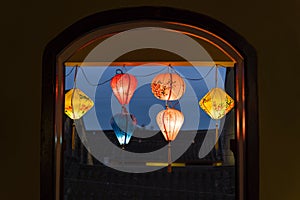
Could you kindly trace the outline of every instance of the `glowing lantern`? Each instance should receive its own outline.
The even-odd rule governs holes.
[[[160,74],[153,78],[151,85],[152,92],[156,98],[160,99],[161,100],[177,100],[182,97],[185,91],[185,83],[183,79],[177,74],[173,73],[163,73],[165,74]]]
[[[128,144],[135,129],[137,122],[136,118],[132,114],[125,112],[121,112],[123,113],[119,113],[113,116],[111,120],[111,125],[119,142],[123,147],[124,149],[124,145]]]
[[[171,172],[171,146],[170,142],[174,140],[178,134],[181,127],[184,121],[184,115],[179,111],[175,109],[169,108],[167,106],[166,110],[163,110],[158,113],[156,119],[158,125],[163,135],[168,142],[169,142],[168,147],[168,172]]]
[[[93,107],[94,103],[88,96],[79,89],[78,88],[74,88],[70,90],[65,94],[65,111],[66,115],[70,117],[72,119],[79,119],[85,114]],[[72,150],[76,149],[75,148],[75,125],[73,121],[72,130]]]
[[[199,102],[200,107],[213,119],[215,120],[216,124],[216,132],[215,137],[216,141],[215,146],[216,152],[219,148],[218,140],[219,136],[219,130],[218,120],[224,117],[234,106],[234,101],[223,89],[219,88],[218,87],[218,67],[216,64],[215,69],[215,88],[211,89]]]
[[[184,115],[179,111],[175,109],[169,108],[165,109],[167,110],[163,110],[159,112],[156,118],[157,123],[163,135],[167,141],[173,141],[176,137],[184,121]]]
[[[123,106],[129,103],[132,97],[137,86],[137,79],[133,75],[125,73],[124,75],[122,72],[120,74],[116,74],[112,79],[110,83],[112,89],[114,94],[118,100],[121,105]]]
[[[226,115],[234,106],[234,101],[223,89],[219,88],[212,88],[199,102],[200,107],[213,119],[220,119]]]
[[[78,119],[80,118],[93,107],[94,103],[88,96],[79,89],[77,88],[73,88],[75,89],[72,89],[65,94],[65,113],[72,119]]]

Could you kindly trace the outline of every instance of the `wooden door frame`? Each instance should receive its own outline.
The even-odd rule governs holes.
[[[236,81],[237,103],[237,120],[239,125],[237,128],[238,135],[236,141],[237,157],[238,163],[237,184],[239,189],[237,199],[242,200],[259,200],[259,137],[257,85],[257,62],[256,53],[253,47],[241,36],[222,23],[207,16],[189,11],[166,7],[141,7],[125,8],[101,12],[84,18],[75,23],[66,29],[46,45],[43,57],[42,92],[41,134],[40,191],[40,197],[44,200],[58,200],[57,194],[57,185],[62,184],[62,179],[57,180],[57,169],[62,169],[55,160],[62,159],[57,157],[57,147],[61,148],[60,140],[57,136],[57,130],[62,128],[62,124],[57,124],[57,107],[63,111],[63,101],[58,100],[64,97],[62,93],[64,85],[63,78],[63,68],[57,67],[62,61],[58,59],[70,44],[87,34],[93,31],[109,25],[123,23],[138,20],[148,20],[169,22],[186,25],[192,29],[197,28],[211,34],[227,45],[228,51],[235,51],[242,59],[237,65],[235,81]]]

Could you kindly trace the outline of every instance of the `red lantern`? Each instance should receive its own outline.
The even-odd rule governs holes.
[[[133,75],[125,73],[126,74],[121,73],[120,74],[116,74],[112,79],[110,83],[112,89],[114,94],[122,106],[129,104],[130,101],[132,97],[137,86],[137,79]]]

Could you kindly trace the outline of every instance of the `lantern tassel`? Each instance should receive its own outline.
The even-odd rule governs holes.
[[[73,121],[72,128],[72,149],[74,152],[75,148],[75,124]]]
[[[171,145],[169,140],[168,147],[168,168],[167,169],[168,173],[171,173],[172,172],[171,159]]]
[[[215,137],[216,141],[215,145],[215,149],[217,152],[219,148],[218,137],[219,133],[218,132],[218,124],[216,121],[216,132]]]

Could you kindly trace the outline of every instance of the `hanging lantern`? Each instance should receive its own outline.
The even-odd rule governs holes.
[[[213,119],[220,119],[226,115],[234,106],[234,101],[223,89],[219,88],[212,88],[199,102],[200,107]]]
[[[69,90],[65,95],[65,113],[72,119],[78,119],[80,118],[93,107],[94,103],[88,96],[79,89],[77,88],[76,88]]]
[[[121,112],[123,113],[119,113],[113,116],[111,120],[111,125],[119,142],[123,147],[124,149],[124,145],[128,144],[135,129],[137,122],[136,118],[131,114],[127,112]]]
[[[112,89],[114,94],[122,106],[125,105],[129,104],[130,101],[132,97],[137,86],[137,79],[133,75],[125,73],[124,75],[121,70],[117,71],[117,72],[121,71],[121,73],[115,75],[112,79],[110,83],[110,85]]]
[[[156,119],[158,125],[164,137],[167,141],[173,141],[176,137],[184,121],[184,115],[179,111],[175,109],[171,108],[167,108],[166,110],[163,110],[158,113]]]
[[[184,121],[184,115],[179,111],[175,109],[169,108],[167,106],[166,110],[163,110],[158,113],[156,119],[158,125],[165,139],[169,142],[168,145],[168,172],[172,172],[171,165],[171,141],[175,140],[176,136],[177,136],[182,125]]]
[[[183,79],[177,74],[173,73],[162,73],[164,74],[160,74],[153,78],[151,85],[152,92],[156,98],[157,98],[161,100],[177,100],[182,97],[185,91],[185,83]]]

